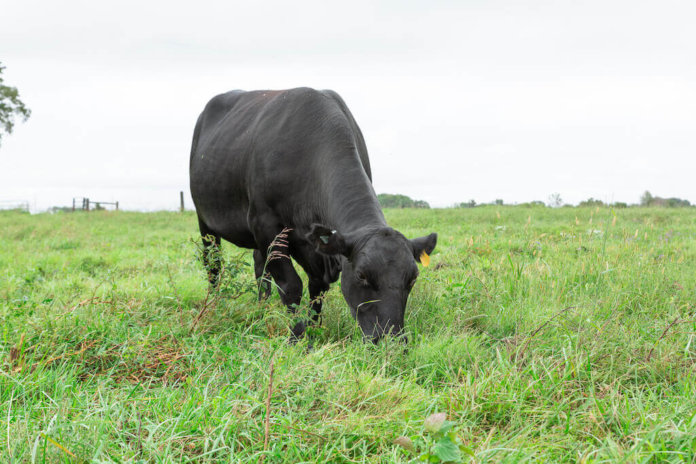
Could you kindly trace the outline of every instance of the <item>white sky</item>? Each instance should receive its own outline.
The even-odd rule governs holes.
[[[353,1],[349,2],[63,1],[0,0],[0,60],[6,65],[5,82],[16,87],[33,113],[28,123],[19,125],[0,147],[0,200],[29,200],[36,209],[69,204],[74,196],[87,196],[95,200],[119,200],[125,209],[176,209],[179,189],[188,191],[188,161],[193,125],[208,98],[231,89],[285,88],[303,86],[334,89],[343,96],[364,132],[370,154],[376,192],[403,193],[441,207],[472,198],[483,203],[502,197],[507,203],[546,199],[555,191],[571,204],[590,197],[611,201],[637,202],[644,189],[661,196],[678,196],[696,203],[696,1]]]

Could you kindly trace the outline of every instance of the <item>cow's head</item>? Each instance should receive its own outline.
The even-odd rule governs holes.
[[[428,263],[428,256],[436,246],[437,234],[433,233],[427,236],[409,240],[399,232],[389,227],[365,229],[349,234],[345,234],[315,223],[306,237],[315,247],[319,253],[332,256],[341,255],[346,258],[343,263],[341,287],[344,296],[366,339],[376,342],[384,335],[390,333],[399,336],[403,334],[405,308],[409,294],[419,273],[416,262]]]

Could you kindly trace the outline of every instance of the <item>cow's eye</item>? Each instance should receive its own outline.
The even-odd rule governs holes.
[[[361,271],[357,271],[359,272],[356,272],[356,277],[358,280],[358,284],[363,287],[368,288],[376,289],[376,284],[373,279],[369,279],[365,273]]]
[[[365,286],[369,285],[369,283],[366,276],[363,272],[359,271],[356,274],[357,279],[359,280],[360,284]]]

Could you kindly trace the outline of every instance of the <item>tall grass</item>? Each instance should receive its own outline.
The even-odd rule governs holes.
[[[393,443],[398,436],[423,437],[423,420],[432,413],[443,412],[454,422],[457,438],[475,455],[471,462],[696,462],[696,210],[493,207],[443,210],[387,210],[388,223],[413,238],[437,230],[440,238],[429,267],[423,269],[409,301],[406,324],[411,342],[406,350],[399,343],[364,344],[336,284],[325,300],[322,328],[313,331],[314,345],[287,343],[289,319],[277,296],[258,304],[250,252],[223,244],[226,269],[233,274],[226,292],[212,296],[198,255],[196,222],[194,214],[106,212],[32,215],[0,211],[0,462],[409,462],[414,456]],[[275,367],[269,397],[270,363]]]

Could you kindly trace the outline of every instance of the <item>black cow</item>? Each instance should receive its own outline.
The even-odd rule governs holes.
[[[371,173],[367,150],[360,129],[341,97],[333,91],[297,88],[283,91],[233,91],[216,96],[208,102],[195,127],[190,160],[190,186],[205,247],[218,247],[221,237],[238,246],[253,249],[256,277],[260,280],[267,271],[277,285],[282,302],[293,312],[301,301],[302,283],[289,258],[294,258],[307,273],[312,317],[316,322],[321,309],[321,296],[342,272],[341,290],[366,338],[375,342],[386,333],[402,334],[406,301],[418,275],[416,262],[427,257],[436,246],[437,233],[411,240],[387,225],[371,183]],[[303,335],[307,323],[298,321],[291,330],[296,338]],[[207,263],[211,283],[216,281],[219,270],[215,264]],[[284,230],[287,238],[275,240]]]

